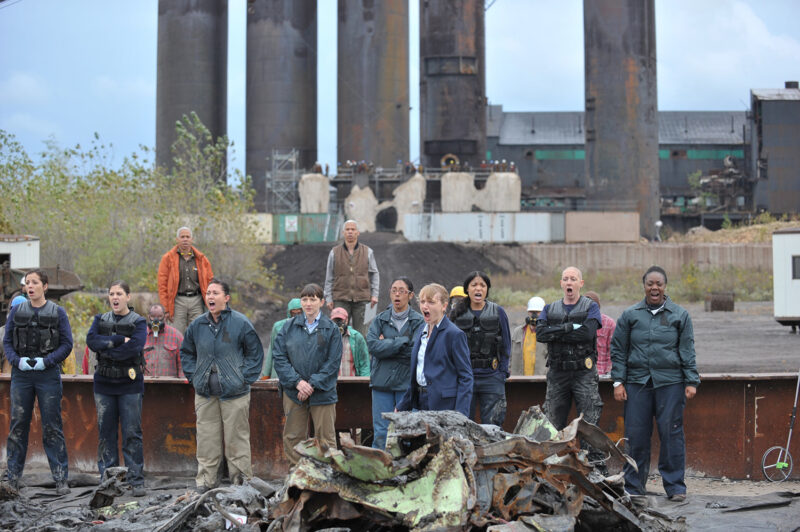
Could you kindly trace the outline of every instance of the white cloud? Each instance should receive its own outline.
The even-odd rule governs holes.
[[[56,123],[41,117],[35,116],[28,113],[14,113],[7,117],[0,119],[0,128],[10,132],[19,137],[30,137],[38,140],[42,140],[52,136],[58,138],[63,136],[63,132],[60,126]]]
[[[743,109],[748,105],[750,88],[781,88],[785,80],[797,78],[797,61],[800,56],[800,40],[770,30],[761,13],[762,5],[733,0],[718,0],[714,2],[671,0],[658,3],[656,16],[658,45],[659,108],[666,109]]]
[[[92,88],[96,95],[115,100],[125,100],[133,98],[138,99],[155,99],[155,93],[156,89],[154,80],[138,78],[130,79],[119,79],[103,74],[94,77],[92,84]]]
[[[26,72],[13,72],[9,78],[0,82],[0,97],[8,104],[41,104],[47,101],[49,95],[45,83],[36,77]]]

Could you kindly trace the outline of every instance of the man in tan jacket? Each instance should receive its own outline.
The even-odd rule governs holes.
[[[330,251],[327,263],[324,291],[324,298],[329,308],[343,307],[352,318],[351,326],[365,336],[366,332],[364,321],[366,303],[373,307],[378,303],[379,285],[379,274],[372,249],[358,242],[359,231],[356,220],[347,220],[343,227],[344,241]]]

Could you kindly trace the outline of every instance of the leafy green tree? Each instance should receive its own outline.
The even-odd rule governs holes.
[[[174,244],[176,229],[183,224],[192,227],[199,247],[208,255],[216,274],[234,281],[254,283],[271,288],[273,276],[262,264],[263,246],[257,241],[255,224],[248,214],[253,209],[250,181],[237,170],[231,175],[226,166],[228,148],[232,145],[226,137],[215,138],[193,113],[177,125],[178,138],[173,148],[174,159],[172,170],[157,168],[151,160],[153,150],[143,147],[116,167],[111,164],[112,146],[103,145],[97,133],[89,148],[76,147],[63,149],[50,141],[36,163],[10,133],[0,130],[0,187],[4,200],[0,208],[0,232],[35,234],[41,238],[41,264],[48,266],[57,265],[75,271],[89,288],[105,288],[113,279],[125,279],[138,289],[154,290],[160,256]]]

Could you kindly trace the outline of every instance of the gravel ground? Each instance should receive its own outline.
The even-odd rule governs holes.
[[[791,333],[790,327],[783,326],[774,321],[772,302],[736,302],[734,312],[705,312],[703,303],[682,304],[690,314],[693,321],[698,368],[701,373],[759,373],[784,372],[797,373],[800,368],[800,335]],[[602,306],[602,311],[616,320],[629,305],[612,303]],[[507,309],[513,327],[524,322],[525,310],[520,309]]]

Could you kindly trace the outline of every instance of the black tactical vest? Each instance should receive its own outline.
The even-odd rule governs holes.
[[[104,377],[118,379],[127,376],[133,380],[142,373],[145,360],[142,352],[130,359],[124,360],[117,360],[102,351],[96,353],[97,365],[96,372]],[[131,339],[136,327],[136,322],[142,317],[132,310],[118,321],[114,320],[114,313],[110,311],[103,314],[98,325],[98,334],[106,336],[120,335]],[[130,370],[134,372],[132,377]]]
[[[29,300],[19,305],[14,315],[14,333],[12,339],[14,348],[20,357],[43,357],[55,350],[59,344],[58,317],[58,306],[49,300],[39,310],[38,314],[34,312],[33,307]]]
[[[585,359],[591,357],[593,365],[597,360],[596,338],[591,341],[580,343],[552,342],[548,343],[548,364],[560,369],[578,369],[586,366]],[[566,313],[562,298],[548,305],[546,318],[547,326],[562,325],[568,322],[582,325],[587,319],[589,309],[593,301],[585,296],[581,296],[569,314]]]
[[[502,346],[502,334],[498,307],[495,303],[487,301],[485,306],[477,320],[469,308],[454,320],[455,325],[467,335],[471,361],[473,368],[489,368],[496,369],[499,365],[499,358]]]

